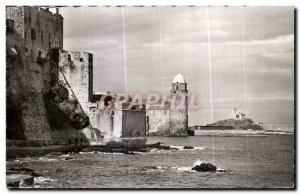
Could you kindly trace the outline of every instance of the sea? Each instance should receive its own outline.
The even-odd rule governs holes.
[[[63,155],[48,155],[41,157],[18,158],[13,161],[7,161],[7,167],[14,167],[18,166],[31,168],[43,175],[35,178],[34,188],[81,188],[90,189],[94,188],[113,189],[131,189],[135,188],[154,189],[222,189],[233,188],[264,189],[269,188],[273,189],[278,188],[293,188],[295,183],[294,148],[294,135],[281,133],[272,135],[262,136],[224,137],[202,136],[176,137],[147,137],[147,143],[161,142],[172,147],[178,148],[178,150],[161,150],[153,149],[149,152],[137,152],[133,155],[128,155],[117,153],[89,152],[71,153]],[[204,173],[191,170],[193,166],[202,162],[209,163],[217,166],[219,172],[212,173],[208,172]],[[187,145],[192,146],[195,148],[188,150],[182,148]]]

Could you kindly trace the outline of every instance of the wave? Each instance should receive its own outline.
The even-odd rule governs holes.
[[[124,153],[112,152],[99,152],[99,151],[96,153],[100,154],[113,155],[126,155]]]
[[[133,152],[133,154],[138,155],[146,155],[146,153],[144,152]]]
[[[181,167],[175,166],[171,168],[173,169],[180,172],[197,172],[193,170],[192,171],[192,167]]]
[[[95,154],[97,152],[94,151],[90,151],[92,152],[80,152],[78,153],[82,155],[91,154]]]
[[[141,171],[144,172],[163,172],[167,170],[168,168],[167,166],[163,166],[160,165],[156,166],[146,166],[142,167]]]
[[[172,169],[177,171],[180,172],[193,172],[205,174],[213,174],[210,172],[198,172],[194,170],[192,170],[193,167],[199,165],[200,165],[205,162],[202,162],[204,161],[198,160],[197,161],[193,163],[193,166],[181,167],[176,166],[172,167]],[[225,173],[226,171],[226,170],[221,168],[217,168],[216,170],[217,171],[212,173]]]
[[[202,162],[204,161],[198,160],[192,164],[194,165],[192,166],[200,165],[205,162]]]
[[[158,153],[162,151],[164,151],[157,148],[154,148],[149,151],[151,152],[158,152]]]
[[[58,159],[50,158],[45,157],[41,157],[39,158],[38,159],[38,160],[43,161],[48,161],[46,162],[54,161],[58,161]]]
[[[221,168],[217,168],[216,172],[198,172],[194,170],[191,169],[194,167],[181,167],[176,166],[172,167],[172,169],[177,171],[180,172],[189,172],[194,173],[209,174],[216,173],[220,174],[221,173],[225,173],[226,171],[226,170]]]
[[[69,154],[64,154],[66,155],[62,155],[59,157],[69,157],[71,155]]]
[[[115,153],[117,152],[113,153],[107,152],[103,152],[104,154],[109,155],[126,155],[123,153]]]
[[[52,179],[48,177],[44,177],[40,176],[41,177],[34,177],[34,181],[35,183],[50,182],[54,182],[55,180],[56,179]]]
[[[22,162],[27,162],[36,161],[37,159],[38,158],[31,157],[27,157],[25,158],[20,158],[19,161]]]
[[[44,177],[40,176],[41,177],[34,177],[34,185],[32,185],[36,188],[40,188],[40,185],[44,184],[43,183],[48,185],[46,186],[49,187],[48,184],[51,182],[56,182],[56,180],[54,179],[52,179],[48,177]]]

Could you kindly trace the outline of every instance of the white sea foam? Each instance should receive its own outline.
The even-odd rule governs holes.
[[[180,167],[176,166],[171,168],[179,172],[198,172],[194,170],[192,170],[193,167],[197,165],[200,165],[205,162],[202,162],[204,161],[198,160],[192,164],[194,165],[190,167],[190,166],[185,167],[187,166]],[[222,173],[226,172],[226,170],[221,168],[217,168],[217,173]],[[210,174],[210,172],[200,172],[203,174]]]
[[[193,167],[197,165],[201,165],[201,164],[205,162],[202,162],[204,161],[198,160],[197,161],[193,163]]]
[[[50,161],[48,162],[53,161],[58,161],[58,159],[50,158],[44,157],[40,157],[39,160],[42,161],[48,161],[46,162]]]
[[[120,153],[112,152],[114,153],[106,152],[99,152],[97,153],[102,153],[108,155],[126,155],[124,153]]]
[[[221,168],[217,168],[217,172],[226,172],[226,170]]]
[[[87,154],[95,154],[95,151],[90,151],[92,152],[80,152],[78,153],[84,155]]]
[[[179,150],[183,150],[183,147],[185,146],[178,146],[172,145],[169,147],[174,148],[175,148]]]
[[[174,169],[180,172],[196,172],[192,170],[192,167],[180,167],[176,166],[171,168]]]
[[[164,166],[157,165],[159,166],[148,166],[144,167],[142,171],[149,172],[161,172],[165,171],[168,167]]]
[[[149,151],[151,152],[156,152],[160,153],[162,151],[156,148],[154,148]]]
[[[50,182],[54,182],[55,180],[50,178],[39,176],[41,177],[34,177],[34,181],[35,183]]]
[[[59,157],[69,157],[70,154],[64,154],[66,155],[62,155]]]
[[[141,155],[146,155],[146,153],[144,152],[133,152],[134,154]]]
[[[54,182],[57,180],[46,177],[34,177],[34,186],[35,188],[39,188],[41,184],[46,183],[46,184],[50,182]]]

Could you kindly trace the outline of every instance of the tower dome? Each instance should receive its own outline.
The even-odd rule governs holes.
[[[172,83],[186,83],[186,82],[183,76],[179,73],[180,74],[177,74],[174,78]]]

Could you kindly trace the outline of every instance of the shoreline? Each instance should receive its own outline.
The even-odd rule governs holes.
[[[81,146],[69,145],[50,145],[37,147],[33,146],[6,146],[6,160],[12,160],[18,158],[41,156],[53,153],[64,153],[86,151],[94,151],[107,152],[111,153],[114,152],[128,154],[132,154],[133,151],[137,151],[146,152],[150,148],[164,149],[169,150],[167,149],[172,149],[170,146],[166,145],[162,142],[157,142],[153,144],[149,144],[141,145],[137,145],[133,147],[124,145],[117,146],[117,147],[110,145],[85,145]],[[198,137],[196,136],[203,137],[264,137],[272,135],[295,135],[291,132],[275,131],[270,131],[266,130],[262,131],[242,130],[199,130],[195,135],[190,137]],[[148,136],[144,138],[151,137],[158,137],[156,136]]]
[[[294,132],[284,131],[265,130],[196,130],[194,136],[207,136],[226,137],[265,137],[271,135],[294,135]]]

